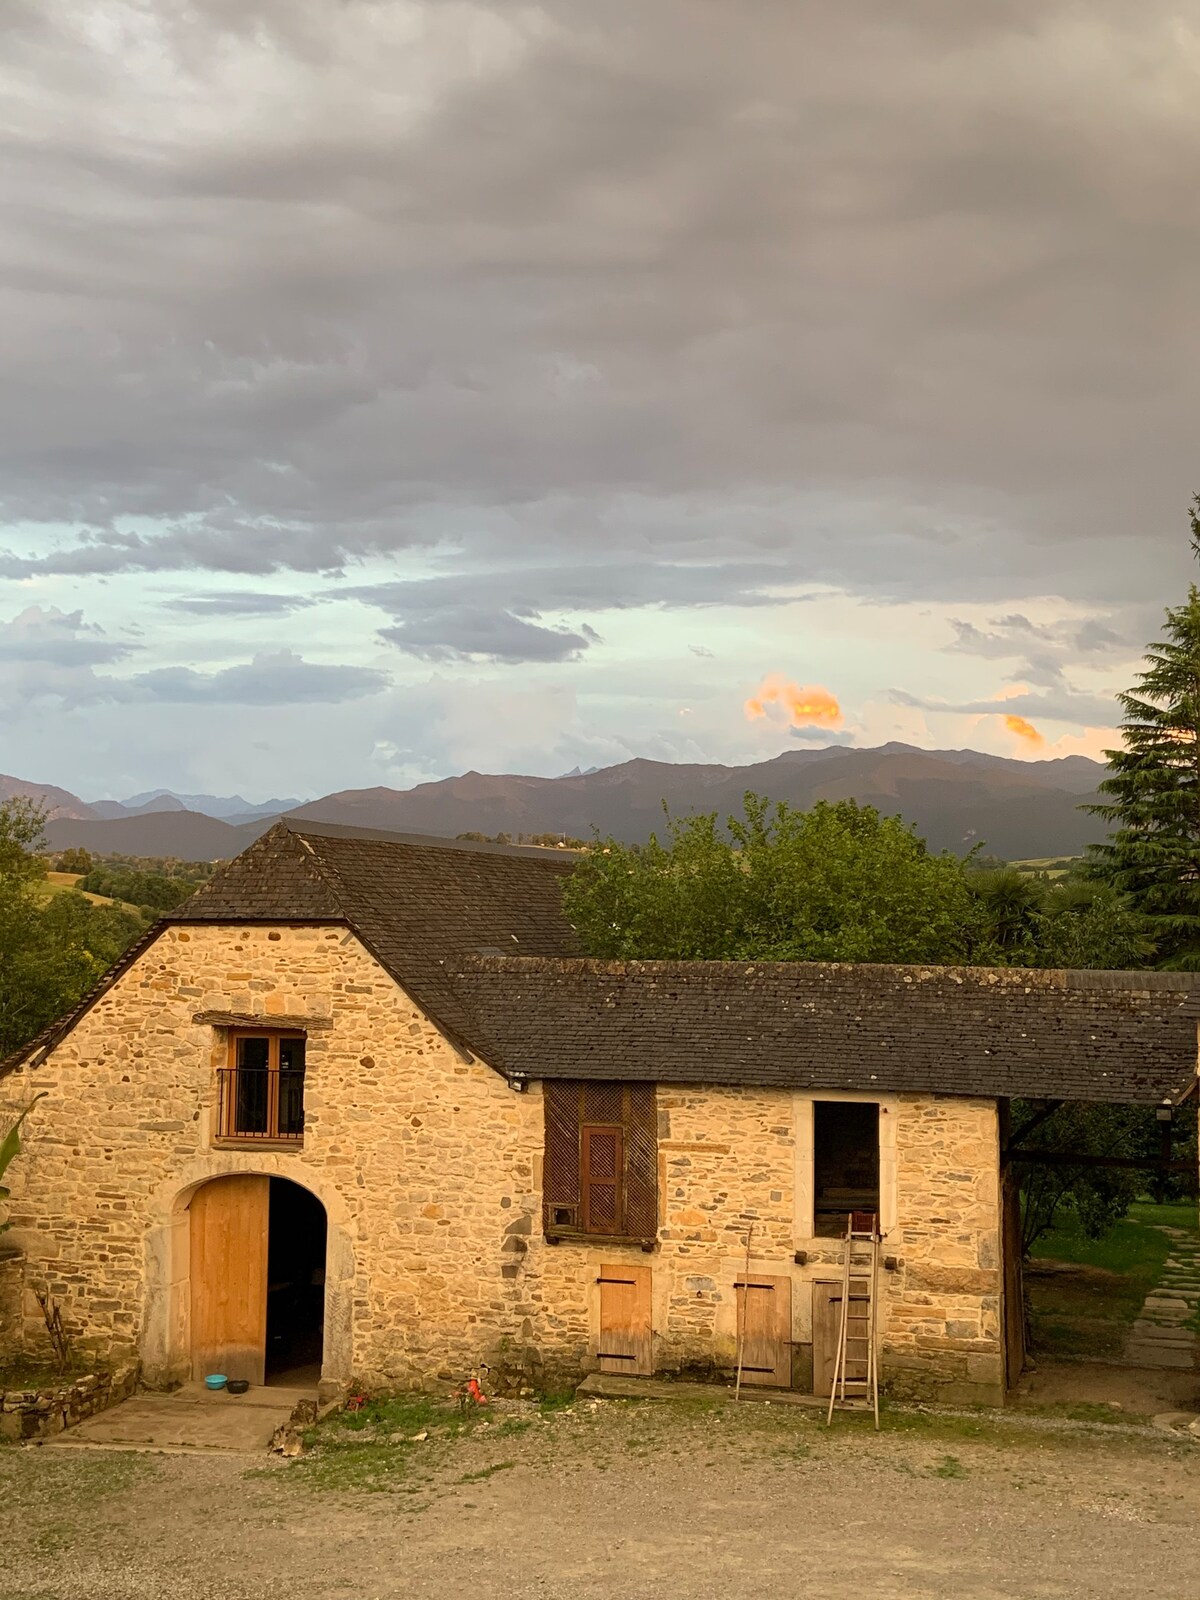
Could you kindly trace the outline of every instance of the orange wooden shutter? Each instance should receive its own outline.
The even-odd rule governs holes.
[[[744,1383],[791,1387],[791,1283],[790,1278],[753,1274],[749,1278],[739,1277],[735,1285],[739,1321],[743,1331],[742,1378]]]
[[[600,1371],[630,1375],[648,1375],[653,1371],[652,1350],[652,1275],[650,1267],[601,1266],[599,1279],[600,1299],[598,1356]]]

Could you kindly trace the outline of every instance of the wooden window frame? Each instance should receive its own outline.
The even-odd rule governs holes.
[[[225,1069],[219,1075],[217,1102],[217,1129],[214,1144],[220,1147],[295,1149],[302,1146],[304,1138],[304,1081],[307,1070],[307,1036],[305,1032],[292,1028],[273,1029],[264,1027],[231,1029],[228,1034]],[[261,1132],[241,1130],[236,1127],[238,1107],[238,1076],[244,1071],[265,1069],[243,1069],[238,1062],[239,1044],[249,1040],[265,1040],[268,1045],[265,1130]],[[299,1040],[305,1047],[305,1064],[300,1074],[300,1131],[292,1133],[280,1130],[281,1045],[288,1040]]]
[[[642,1083],[603,1084],[620,1092],[621,1108],[619,1119],[611,1103],[602,1111],[588,1101],[597,1084],[573,1079],[546,1083],[546,1123],[543,1175],[543,1232],[548,1244],[627,1244],[649,1252],[656,1248],[659,1231],[659,1186],[655,1086]],[[597,1134],[616,1138],[616,1174],[593,1180],[590,1168],[590,1138]],[[602,1186],[613,1193],[612,1204],[603,1207],[604,1225],[598,1225],[592,1191]]]

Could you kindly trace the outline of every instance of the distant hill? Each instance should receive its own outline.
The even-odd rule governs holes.
[[[17,798],[31,799],[42,805],[53,815],[68,818],[90,817],[93,813],[91,807],[77,796],[54,785],[38,783],[0,774],[0,801]]]
[[[637,760],[592,772],[550,778],[469,774],[400,791],[381,788],[338,792],[296,809],[298,817],[420,832],[561,832],[588,837],[593,828],[633,843],[662,828],[664,799],[672,811],[737,811],[748,789],[805,809],[821,799],[853,798],[910,821],[933,848],[963,852],[982,840],[990,853],[1016,858],[1075,855],[1103,835],[1103,824],[1078,808],[1094,795],[1105,768],[1083,756],[1028,763],[969,751],[926,751],[897,743],[873,749],[829,748],[787,751],[772,760],[748,766],[682,765]]]
[[[404,790],[381,788],[338,791],[289,812],[301,818],[436,835],[558,832],[587,838],[594,830],[638,843],[663,826],[662,801],[674,812],[738,810],[748,788],[803,809],[822,799],[853,798],[910,821],[933,848],[963,852],[978,843],[1008,859],[1074,856],[1103,836],[1103,824],[1079,808],[1094,796],[1105,767],[1080,756],[1029,763],[972,751],[927,751],[897,743],[872,749],[828,748],[786,751],[773,759],[748,766],[680,765],[642,760],[553,778],[470,773]],[[157,810],[106,818],[60,789],[65,804],[46,831],[54,849],[79,844],[94,852],[220,860],[236,854],[271,824],[274,814],[226,821],[191,810]],[[28,784],[28,792],[50,792]]]
[[[193,862],[227,859],[237,854],[269,827],[274,818],[237,827],[192,811],[153,811],[112,819],[76,819],[56,816],[44,827],[48,848],[56,851],[79,845],[95,855],[121,854],[142,857],[172,857]]]

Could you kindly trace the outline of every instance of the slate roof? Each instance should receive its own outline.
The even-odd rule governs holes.
[[[420,1007],[456,1043],[511,1078],[578,1078],[1075,1100],[1123,1103],[1176,1102],[1196,1087],[1200,975],[814,964],[698,962],[605,963],[584,959],[561,907],[560,887],[574,860],[570,854],[283,819],[136,943],[80,1005],[0,1065],[0,1074],[55,1044],[171,923],[335,923],[349,927]]]
[[[614,1079],[890,1092],[919,1091],[961,1096],[1048,1098],[1121,1103],[1177,1102],[1195,1088],[1200,979],[1193,975],[821,964],[698,962],[623,963],[470,957],[460,963],[453,982],[476,1023],[477,1046],[490,1062],[511,1077]]]
[[[276,924],[335,923],[350,927],[415,1002],[456,1042],[469,1050],[473,1026],[446,974],[446,960],[480,948],[550,956],[571,956],[579,951],[574,931],[562,913],[560,887],[574,860],[572,853],[375,831],[348,826],[284,819],[211,877],[195,894],[148,930],[78,1006],[0,1064],[0,1074],[58,1042],[169,924],[250,922]]]

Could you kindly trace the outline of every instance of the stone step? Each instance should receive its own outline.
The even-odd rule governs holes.
[[[1183,1350],[1153,1342],[1130,1341],[1125,1348],[1125,1359],[1135,1365],[1180,1370],[1192,1370],[1195,1364],[1193,1350]]]

